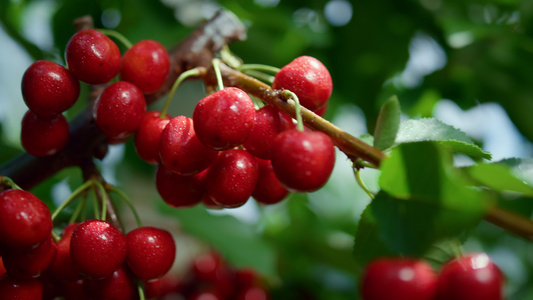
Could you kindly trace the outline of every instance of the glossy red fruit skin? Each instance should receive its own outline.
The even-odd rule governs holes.
[[[115,138],[121,138],[126,137],[136,131],[140,125],[146,112],[146,103],[144,95],[136,86],[131,83],[123,81],[119,81],[112,84],[105,89],[100,96],[96,104],[94,117],[97,125],[108,137]]]
[[[173,265],[176,253],[176,248],[174,240],[172,236],[168,231],[152,227],[141,227],[131,231],[126,235],[127,241],[127,254],[126,261],[132,272],[141,280],[151,280],[159,278],[167,273]]]
[[[76,280],[80,278],[79,271],[75,267],[72,261],[70,253],[70,245],[72,234],[74,230],[79,223],[73,223],[65,227],[63,235],[60,241],[57,242],[57,253],[56,258],[51,266],[49,270],[51,275],[52,276],[57,279],[69,281]]]
[[[292,91],[297,95],[301,105],[311,110],[315,110],[327,103],[332,92],[333,85],[331,77],[327,69],[320,61],[313,57],[307,56],[300,56],[282,68],[275,76],[272,86],[275,89],[286,89]]]
[[[160,117],[160,112],[156,111],[148,111],[144,116],[135,135],[134,143],[137,153],[141,159],[151,164],[158,164],[160,160],[159,151],[159,144],[161,135],[171,118],[168,114],[163,118]]]
[[[237,298],[239,300],[266,300],[270,299],[270,296],[268,292],[265,288],[257,286],[251,286],[241,290]]]
[[[25,280],[17,279],[12,277],[7,274],[3,274],[5,275],[0,276],[0,299],[27,300],[37,300],[43,298],[43,285],[41,281],[37,279],[33,279]]]
[[[66,46],[65,53],[67,64],[72,73],[80,80],[89,84],[103,84],[108,82],[120,72],[121,54],[119,48],[110,38],[96,30],[92,29],[86,29],[78,32],[72,36]]]
[[[33,63],[25,72],[23,76],[21,86],[23,98],[29,109],[35,113],[42,116],[54,116],[63,112],[73,106],[79,97],[80,89],[80,85],[78,79],[67,69],[60,65],[50,61],[42,60]]]
[[[207,171],[203,171],[194,175],[186,176],[180,175],[173,172],[166,168],[164,165],[160,164],[157,169],[155,179],[157,191],[164,201],[169,205],[176,208],[185,208],[197,205],[206,196],[206,177]]]
[[[242,206],[250,197],[257,183],[259,168],[255,158],[245,150],[241,149],[231,149],[221,153],[210,167],[207,174],[207,193],[215,203],[227,208]]]
[[[98,280],[93,280],[87,279],[85,280],[83,289],[88,300],[127,300],[136,299],[137,295],[135,280],[129,271],[126,268],[122,267],[115,271],[112,275],[106,278]]]
[[[13,248],[33,248],[50,236],[52,228],[51,214],[46,204],[31,193],[27,191],[11,189],[0,193],[0,244]]]
[[[258,163],[259,170],[257,183],[253,192],[252,191],[252,196],[258,203],[268,205],[277,203],[281,201],[286,197],[289,192],[280,182],[275,174],[271,164],[271,161],[258,158],[255,159]]]
[[[161,162],[170,170],[181,175],[192,175],[206,169],[215,159],[218,155],[218,151],[212,149],[206,146],[199,141],[195,132],[192,119],[185,116],[178,116],[171,119],[168,124],[162,132],[159,147]]]
[[[212,94],[204,98],[198,102],[193,113],[193,117],[194,129],[198,138],[202,143],[211,148],[217,150],[225,150],[233,148],[243,143],[248,136],[254,123],[255,109],[251,99],[243,90],[233,87],[227,87]]]
[[[327,181],[332,173],[335,162],[335,151],[334,146],[328,135],[318,131],[307,131],[289,130],[281,133],[275,139],[273,144],[271,162],[275,173],[280,182],[287,188],[292,191],[301,192],[311,192],[320,189]]]
[[[4,275],[6,272],[6,270],[3,263],[3,259],[0,255],[0,276]]]
[[[37,157],[41,157],[50,156],[60,151],[67,143],[69,136],[69,130],[68,123],[63,115],[60,114],[52,117],[44,117],[37,115],[31,111],[27,111],[22,120],[21,129],[21,142],[25,150],[30,154]]]
[[[130,82],[139,87],[145,94],[152,93],[158,90],[165,82],[170,70],[170,62],[168,52],[159,42],[152,40],[141,40],[125,52],[122,58],[120,75],[122,80]]]
[[[431,267],[427,262],[419,260],[406,258],[379,258],[369,263],[365,269],[361,282],[360,290],[363,299],[368,300],[386,300],[390,299],[403,300],[432,300],[435,294],[437,285],[437,276]]]
[[[22,249],[8,249],[4,255],[4,265],[7,271],[10,276],[22,279],[38,278],[43,272],[49,268],[56,258],[57,250],[56,244],[51,236],[41,243],[36,248],[20,250]]]
[[[491,300],[500,300],[504,299],[504,277],[501,271],[497,265],[493,263],[489,256],[483,253],[471,253],[455,259],[442,266],[438,281],[437,294],[435,300],[453,299],[454,300],[476,299]]]
[[[296,128],[291,117],[281,112],[276,108],[270,105],[265,105],[255,113],[255,117],[254,124],[248,137],[244,142],[243,145],[252,155],[264,159],[270,159],[271,153],[272,143],[276,136],[283,131]]]
[[[73,263],[80,273],[87,278],[94,279],[100,279],[109,277],[122,265],[126,257],[126,237],[116,227],[105,221],[91,219],[84,221],[77,226],[72,233],[70,249]]]

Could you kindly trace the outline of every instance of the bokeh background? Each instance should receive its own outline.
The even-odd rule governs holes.
[[[222,8],[232,10],[248,28],[248,40],[230,45],[231,50],[246,62],[266,64],[281,67],[300,55],[314,55],[328,67],[333,78],[334,88],[326,118],[356,136],[372,132],[380,105],[394,93],[399,97],[404,118],[435,117],[466,132],[497,160],[513,157],[531,157],[533,134],[533,1],[505,0],[393,0],[371,1],[323,0],[229,0],[219,1],[197,0],[0,0],[0,165],[23,151],[20,142],[20,122],[26,110],[20,91],[20,81],[25,70],[34,60],[49,59],[64,65],[64,47],[75,30],[71,22],[82,15],[91,15],[97,27],[117,30],[134,43],[143,39],[155,39],[170,49],[202,22]],[[232,264],[239,267],[253,267],[269,280],[274,299],[358,299],[357,284],[361,269],[352,259],[353,242],[360,214],[370,199],[355,183],[349,161],[339,151],[334,172],[326,187],[314,193],[292,195],[281,203],[270,207],[260,207],[252,200],[239,209],[215,211],[199,207],[183,210],[175,210],[165,205],[156,192],[153,177],[155,168],[140,161],[130,141],[125,144],[111,147],[108,155],[99,165],[106,180],[122,188],[136,204],[146,225],[165,227],[175,235],[179,250],[174,272],[183,273],[192,257],[215,248]],[[464,245],[465,251],[483,251],[489,253],[506,274],[508,299],[533,299],[533,245],[483,221],[470,235]],[[33,191],[52,207],[57,206],[82,181],[77,169],[65,169]],[[204,95],[201,83],[190,81],[180,87],[170,110],[171,114],[190,115],[195,103]],[[529,217],[533,211],[532,199],[516,198],[499,205]],[[71,120],[84,106],[88,88],[84,85],[80,101],[65,114]],[[378,172],[364,169],[362,175],[369,188],[375,192]],[[467,157],[457,157],[456,164],[461,165],[472,163]],[[123,218],[127,221],[133,217],[124,206]]]

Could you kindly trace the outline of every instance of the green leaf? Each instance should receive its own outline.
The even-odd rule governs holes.
[[[467,178],[452,167],[451,155],[447,150],[432,142],[414,143],[402,144],[393,150],[389,158],[383,161],[381,168],[382,172],[379,180],[379,184],[382,190],[373,201],[371,205],[382,239],[391,250],[407,255],[420,256],[435,242],[443,238],[455,236],[476,225],[481,219],[488,205],[488,196],[483,192],[468,186]]]
[[[490,160],[491,156],[490,153],[484,151],[478,146],[462,131],[450,125],[444,123],[437,119],[431,118],[424,118],[422,119],[413,119],[402,122],[396,137],[396,144],[408,143],[426,141],[434,141],[439,143],[455,152],[465,154],[474,157],[484,158]]]
[[[357,228],[354,246],[354,251],[353,253],[356,261],[359,267],[362,268],[369,262],[375,258],[395,255],[384,243],[379,235],[379,231],[377,227],[376,221],[372,213],[371,205],[368,205],[363,212]]]
[[[387,149],[393,145],[396,138],[397,133],[399,129],[401,113],[400,104],[397,96],[392,96],[385,102],[381,108],[380,112],[377,119],[376,127],[374,131],[374,147],[375,147],[381,150]]]
[[[252,267],[263,275],[270,276],[276,274],[276,256],[273,247],[263,239],[261,235],[255,231],[253,227],[229,215],[216,215],[210,214],[207,210],[202,207],[198,206],[188,209],[173,209],[164,204],[160,204],[160,211],[165,214],[174,216],[178,218],[183,229],[190,234],[214,247],[233,265],[238,268],[247,267]]]
[[[470,166],[465,169],[472,178],[482,186],[488,187],[496,191],[503,192],[508,191],[521,193],[527,196],[533,196],[533,186],[522,178],[520,178],[520,172],[528,171],[526,169],[533,170],[533,160],[519,160],[509,161],[505,162],[486,163]]]
[[[499,162],[510,167],[513,175],[522,180],[530,186],[533,186],[533,158],[511,158],[509,159],[505,159]]]

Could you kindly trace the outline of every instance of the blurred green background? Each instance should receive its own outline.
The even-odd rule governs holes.
[[[22,152],[19,139],[21,119],[26,109],[20,91],[20,80],[25,69],[35,60],[48,59],[64,65],[64,47],[75,30],[71,21],[83,15],[92,15],[96,27],[116,29],[134,43],[143,39],[155,39],[170,49],[219,9],[226,8],[236,14],[248,28],[248,40],[230,45],[231,50],[248,63],[260,63],[281,67],[300,55],[316,56],[330,69],[334,87],[326,118],[356,136],[372,131],[381,103],[393,94],[398,94],[405,118],[436,117],[465,131],[494,156],[493,160],[512,157],[531,157],[533,134],[533,34],[533,1],[503,0],[393,0],[371,1],[321,0],[308,1],[258,0],[197,1],[193,0],[66,0],[62,1],[0,0],[0,165]],[[349,162],[342,153],[338,153],[335,170],[326,187],[312,194],[292,195],[280,204],[269,207],[258,207],[252,200],[239,210],[209,211],[201,207],[177,211],[166,206],[156,193],[153,181],[154,168],[139,160],[130,141],[124,145],[111,147],[108,157],[100,164],[104,177],[127,192],[139,208],[145,223],[164,227],[172,231],[178,242],[178,258],[175,267],[178,274],[196,254],[215,246],[234,266],[251,266],[262,273],[272,286],[273,299],[358,299],[357,282],[361,268],[352,259],[353,240],[359,218],[369,199],[355,184]],[[483,221],[465,242],[466,251],[487,251],[506,274],[508,299],[533,299],[533,248],[531,244],[513,236]],[[62,201],[81,181],[79,171],[67,168],[33,191],[52,207]],[[188,82],[180,88],[171,108],[171,114],[191,114],[195,101],[203,96],[202,85],[196,82]],[[514,199],[500,205],[530,217],[533,210],[532,199]],[[372,191],[377,190],[377,171],[363,170],[362,177]],[[85,106],[83,94],[76,106],[66,113],[69,120]],[[457,158],[457,164],[469,164],[468,158]],[[130,214],[124,209],[124,219],[131,220]]]

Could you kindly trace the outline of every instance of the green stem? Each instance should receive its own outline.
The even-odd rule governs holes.
[[[60,206],[56,208],[52,215],[52,222],[58,216],[61,211],[65,208],[82,192],[93,185],[94,184],[94,180],[88,180],[74,191],[70,195]]]
[[[355,178],[358,184],[365,192],[371,199],[374,199],[375,197],[372,193],[366,186],[362,180],[361,176],[360,175],[360,170],[356,168],[352,168],[355,176]]]
[[[280,70],[279,68],[267,65],[259,64],[243,64],[238,68],[236,69],[242,72],[244,71],[251,70],[261,71],[275,74],[279,72]]]
[[[99,181],[95,181],[95,186],[99,191],[101,195],[101,213],[100,220],[105,221],[107,217],[107,211],[106,198],[107,194],[103,185]]]
[[[113,30],[107,29],[98,29],[100,32],[108,36],[116,38],[119,41],[125,46],[129,49],[134,45],[125,37],[125,36],[118,32]]]
[[[84,197],[77,206],[70,219],[69,220],[69,224],[74,223],[82,210],[83,209],[85,208],[86,198],[87,197]]]
[[[3,183],[1,184],[9,186],[13,189],[23,190],[22,189],[22,188],[17,185],[11,178],[4,176],[0,176],[0,183]]]
[[[139,300],[145,300],[145,296],[143,286],[142,288],[142,284],[140,280],[138,280],[137,283],[138,292],[139,296]]]
[[[202,67],[198,67],[198,68],[191,69],[184,72],[180,74],[180,75],[174,83],[171,88],[167,97],[167,99],[163,108],[160,115],[160,118],[165,118],[166,115],[172,99],[178,87],[183,81],[189,77],[196,76],[200,76],[206,73],[206,69]]]
[[[61,238],[57,233],[52,230],[51,233],[52,236],[55,242],[59,242],[61,239]]]
[[[119,189],[114,186],[108,186],[108,187],[112,193],[113,192],[117,194],[124,200],[131,210],[136,220],[138,227],[143,227],[143,225],[138,213],[134,206],[132,202],[129,198],[123,191]]]
[[[232,52],[227,44],[225,44],[222,48],[220,52],[221,60],[229,66],[236,69],[240,67],[242,64],[242,60],[233,53]]]
[[[216,58],[215,57],[212,61],[212,63],[215,73],[218,85],[219,90],[225,89],[224,88],[223,81],[220,68],[220,59]]]
[[[93,195],[92,200],[93,204],[94,218],[97,219],[101,219],[100,214],[98,207],[99,206],[97,192],[93,187],[92,192],[93,190]]]
[[[243,73],[268,83],[271,84],[272,84],[274,80],[274,76],[271,76],[261,72],[254,70],[244,70]]]
[[[292,99],[295,103],[295,114],[297,122],[297,129],[300,131],[304,131],[304,127],[301,114],[300,103],[298,98],[297,95],[289,90],[283,90],[282,92],[282,96],[288,99]]]

